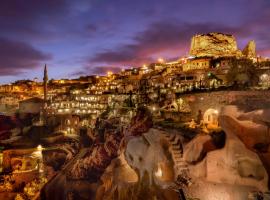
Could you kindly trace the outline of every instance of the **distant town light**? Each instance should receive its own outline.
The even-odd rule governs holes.
[[[158,58],[158,62],[161,63],[165,62],[164,61],[164,59],[162,58]]]
[[[110,71],[108,71],[107,74],[109,76],[111,76],[113,73]]]

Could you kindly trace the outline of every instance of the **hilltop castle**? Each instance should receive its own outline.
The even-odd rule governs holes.
[[[190,55],[196,57],[224,57],[229,56],[255,58],[256,56],[256,46],[255,41],[250,41],[244,49],[243,51],[239,50],[237,44],[237,42],[234,36],[232,35],[225,34],[221,33],[207,33],[209,34],[205,34],[197,35],[193,36],[191,42]]]

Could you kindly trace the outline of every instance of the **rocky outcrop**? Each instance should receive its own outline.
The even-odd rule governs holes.
[[[186,145],[184,149],[184,156],[183,156],[185,161],[192,164],[199,162],[206,156],[208,152],[218,149],[223,148],[225,144],[226,140],[226,134],[222,131],[218,132],[213,132],[209,134],[201,134],[197,136]]]
[[[60,170],[64,163],[66,162],[67,156],[66,152],[60,149],[57,149],[49,151],[44,151],[43,159],[46,166],[50,166],[52,167],[54,171]]]
[[[115,199],[116,194],[117,195],[119,200],[119,196],[123,196],[127,197],[130,193],[130,191],[134,185],[138,182],[138,178],[137,174],[127,163],[125,159],[124,154],[121,154],[120,156],[113,160],[112,160],[111,164],[107,167],[101,178],[102,185],[98,188],[96,195],[96,199],[98,200],[107,199]]]
[[[102,176],[101,179],[102,184],[99,187],[96,193],[95,200],[125,200],[129,199],[130,200],[153,199],[174,200],[178,200],[178,194],[173,190],[169,189],[165,189],[157,185],[149,185],[148,178],[145,174],[140,181],[135,170],[130,167],[127,163],[123,154],[117,158],[113,160]]]
[[[225,147],[223,149],[214,151],[208,153],[205,161],[206,163],[206,180],[211,182],[222,183],[246,186],[253,187],[257,188],[258,190],[265,191],[267,190],[267,186],[268,176],[264,167],[258,156],[253,152],[247,149],[243,143],[231,132],[227,132],[227,139]]]
[[[94,146],[90,149],[84,158],[77,160],[70,172],[68,173],[68,177],[71,179],[81,179],[92,178],[93,180],[98,179],[105,170],[109,165],[112,159],[116,158],[118,155],[118,151],[121,139],[119,134],[115,133],[115,134],[108,135],[106,138],[105,143],[98,143],[96,142]]]
[[[172,181],[174,180],[174,172],[172,163],[165,152],[164,148],[167,144],[167,149],[169,149],[169,146],[163,135],[164,131],[157,130],[152,128],[146,133],[141,136],[133,138],[128,141],[127,146],[125,152],[126,159],[129,165],[138,172],[139,179],[141,180],[145,174],[149,174],[149,180],[150,186],[154,181],[157,185],[157,181],[161,180]],[[162,174],[158,178],[155,174],[159,168],[162,170]]]
[[[199,57],[206,57],[204,56],[210,57],[231,56],[237,56],[237,57],[242,55],[241,51],[238,49],[236,40],[235,40],[234,36],[221,33],[210,33],[206,34],[198,35],[193,36],[191,43],[190,55],[192,56]]]
[[[259,156],[252,147],[256,142],[262,142],[260,126],[257,132],[258,126],[250,126],[251,121],[255,121],[259,117],[256,115],[267,116],[267,113],[259,112],[252,112],[244,114],[238,110],[235,106],[228,106],[221,110],[219,118],[220,124],[226,135],[225,146],[220,149],[212,149],[211,151],[207,151],[204,146],[212,140],[217,142],[215,146],[220,148],[220,141],[224,139],[215,139],[215,135],[212,139],[208,136],[197,136],[186,145],[184,149],[185,158],[189,164],[188,166],[192,180],[192,186],[188,188],[186,192],[192,196],[198,196],[199,194],[201,200],[216,199],[248,199],[249,193],[255,192],[264,192],[268,191],[268,181],[267,168],[261,160],[262,156]],[[202,157],[203,154],[207,154],[203,158]],[[251,132],[247,131],[251,128]],[[210,195],[209,197],[209,191],[211,191]],[[244,125],[250,125],[247,127]]]
[[[204,148],[204,144],[208,143],[212,140],[211,139],[210,135],[200,135],[195,138],[189,143],[185,146],[184,157],[185,161],[186,161],[189,163],[195,163],[202,160],[203,156],[206,154],[206,150]]]
[[[125,130],[123,136],[118,126],[114,126],[120,123],[117,121],[113,120],[115,119],[101,120],[96,124],[96,136],[93,147],[92,147],[84,158],[77,160],[70,172],[68,174],[69,179],[83,179],[87,178],[98,179],[109,165],[112,160],[116,158],[123,149],[130,138],[137,137],[148,131],[152,126],[152,117],[151,113],[147,108],[143,107],[139,107],[135,116],[131,120],[130,124]]]
[[[243,50],[242,52],[244,53],[242,54],[249,58],[253,58],[256,57],[256,44],[254,40],[251,40]]]
[[[234,106],[226,106],[221,111],[223,114],[222,119],[226,120],[234,134],[250,149],[254,151],[257,150],[261,150],[265,149],[266,150],[269,145],[270,140],[269,137],[270,132],[269,130],[270,120],[269,122],[270,114],[270,109],[262,109],[244,113],[238,109]]]
[[[181,146],[174,134],[171,134],[161,130],[150,128],[146,133],[130,138],[127,142],[125,150],[122,154],[112,161],[105,171],[101,178],[102,185],[98,189],[96,197],[97,200],[102,199],[107,200],[111,199],[118,200],[132,199],[130,200],[149,199],[156,199],[173,200],[179,199],[177,194],[174,190],[170,189],[166,186],[174,181],[174,172],[173,161],[170,155],[171,150],[178,150],[180,149],[175,149],[178,145]],[[168,140],[169,140],[176,145],[171,146]]]
[[[152,115],[150,111],[145,107],[139,107],[136,114],[131,120],[130,124],[125,131],[125,136],[128,137],[139,136],[146,132],[153,126]]]

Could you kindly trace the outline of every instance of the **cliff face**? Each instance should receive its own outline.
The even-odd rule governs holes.
[[[245,48],[244,47],[243,54],[247,57],[252,58],[256,57],[256,44],[254,40],[253,40],[249,42]]]
[[[196,35],[192,37],[190,53],[191,56],[201,57],[208,56],[214,57],[225,56],[237,56],[237,57],[242,55],[242,53],[237,47],[237,43],[234,37],[235,36],[219,33],[207,33],[209,34]]]

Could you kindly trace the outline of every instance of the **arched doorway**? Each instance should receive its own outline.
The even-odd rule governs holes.
[[[218,110],[210,108],[211,109],[206,110],[203,116],[203,122],[209,126],[209,125],[212,126],[218,126]]]

